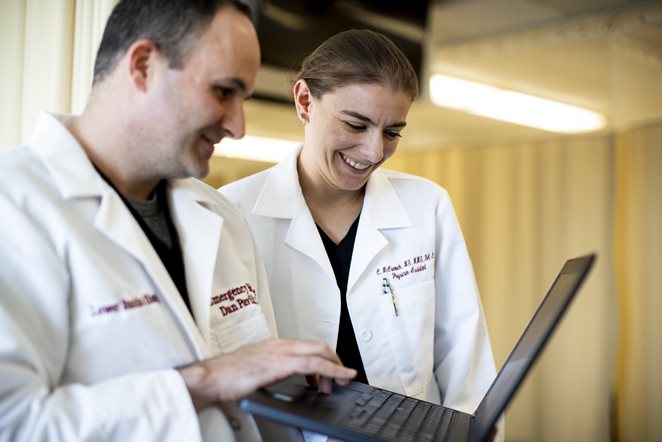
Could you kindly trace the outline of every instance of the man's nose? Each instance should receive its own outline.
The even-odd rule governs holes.
[[[244,101],[241,99],[235,99],[230,103],[228,108],[221,121],[222,127],[225,134],[227,136],[234,139],[241,139],[245,134],[245,124]]]

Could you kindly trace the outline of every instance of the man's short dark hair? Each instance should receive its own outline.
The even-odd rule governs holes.
[[[244,2],[236,0],[120,0],[113,10],[107,22],[95,61],[93,83],[96,84],[104,79],[114,68],[118,61],[135,41],[145,39],[153,41],[169,62],[170,67],[178,69],[183,66],[186,56],[197,40],[206,30],[216,13],[222,6],[231,5],[251,18],[250,9]]]

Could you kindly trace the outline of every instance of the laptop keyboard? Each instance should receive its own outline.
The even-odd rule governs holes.
[[[355,399],[353,407],[344,420],[344,427],[383,440],[389,440],[401,442],[410,441],[431,441],[444,440],[454,414],[453,410],[435,406],[429,403],[380,389],[373,389],[372,391],[364,393]]]

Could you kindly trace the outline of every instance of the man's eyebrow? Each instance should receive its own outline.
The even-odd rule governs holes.
[[[370,124],[374,124],[370,118],[364,115],[354,111],[346,110],[342,110],[341,113],[358,119],[365,122]],[[401,128],[406,126],[406,121],[401,121],[403,122],[397,122],[389,125],[388,127],[397,128]]]
[[[216,86],[228,88],[233,88],[239,91],[244,95],[249,95],[246,84],[239,78],[235,77],[225,79],[215,82]]]

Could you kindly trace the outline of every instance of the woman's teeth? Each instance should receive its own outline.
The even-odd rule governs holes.
[[[354,168],[359,170],[363,170],[369,167],[369,164],[364,164],[356,162],[352,160],[342,153],[340,153],[342,159],[348,164]]]

